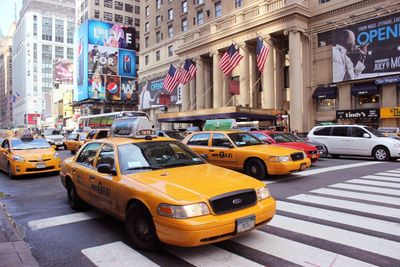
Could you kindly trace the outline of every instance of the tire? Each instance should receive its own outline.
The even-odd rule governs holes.
[[[71,208],[78,211],[82,211],[85,209],[86,205],[86,204],[78,195],[75,187],[71,181],[70,180],[67,184],[67,188],[68,202]]]
[[[135,248],[146,251],[152,251],[156,250],[160,248],[160,244],[152,218],[152,217],[148,210],[144,206],[137,203],[133,203],[127,210],[126,218],[125,223],[126,231],[130,240]]]
[[[267,174],[267,172],[266,168],[264,164],[261,160],[257,159],[251,159],[245,162],[244,170],[246,174],[255,178],[259,180],[261,180],[265,178]]]
[[[12,172],[10,165],[10,163],[8,163],[7,166],[7,174],[10,179],[15,179],[16,176],[13,175]]]
[[[379,147],[374,148],[372,155],[373,156],[375,160],[380,161],[388,161],[390,158],[390,153],[387,148],[382,146],[377,146]]]

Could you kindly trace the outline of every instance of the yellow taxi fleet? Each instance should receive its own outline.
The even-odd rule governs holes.
[[[80,148],[85,142],[87,135],[87,133],[83,133],[83,132],[81,133],[71,133],[64,141],[64,147],[65,149],[70,151],[73,154],[80,149]]]
[[[311,163],[304,152],[290,148],[274,146],[265,144],[249,133],[237,130],[217,131],[205,131],[194,133],[186,137],[182,142],[187,145],[196,152],[203,155],[207,155],[207,161],[212,164],[223,167],[235,170],[243,171],[248,175],[258,179],[262,179],[269,175],[281,175],[288,174],[292,172],[301,171],[309,167]]]
[[[31,135],[25,135],[20,138],[14,137],[9,137],[4,139],[1,144],[0,153],[0,168],[8,174],[10,178],[21,175],[51,172],[60,172],[61,160],[59,154],[47,143],[45,139],[39,138],[35,138]]]
[[[225,240],[261,226],[268,222],[275,215],[275,202],[265,184],[246,175],[209,164],[185,145],[178,141],[169,138],[157,137],[153,130],[141,130],[143,125],[151,128],[149,123],[141,123],[142,118],[129,118],[128,120],[122,119],[115,122],[112,131],[114,136],[128,135],[132,138],[115,137],[93,141],[84,145],[75,156],[64,161],[60,175],[63,184],[67,190],[68,201],[71,207],[78,210],[83,208],[86,202],[125,222],[127,234],[135,247],[146,250],[156,248],[162,242],[179,246],[197,246]]]

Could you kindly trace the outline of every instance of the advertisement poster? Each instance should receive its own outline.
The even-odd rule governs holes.
[[[104,100],[105,98],[104,76],[97,73],[96,73],[94,74],[89,75],[88,91],[89,97],[91,99],[99,99]]]
[[[87,36],[88,28],[88,22],[83,22],[80,26],[77,32],[77,39],[76,37],[77,43],[76,45],[77,49],[77,64],[75,64],[76,68],[76,79],[77,83],[75,86],[74,100],[79,101],[84,100],[88,98],[88,91],[87,86],[88,80],[88,75],[87,71],[88,67],[87,55],[88,49],[88,40]]]
[[[120,87],[121,85],[121,100],[132,101],[133,95],[135,92],[136,94],[135,82],[133,79],[127,78],[122,77],[121,80]]]
[[[109,47],[116,48],[120,48],[130,50],[135,50],[135,34],[134,28],[130,27],[125,27],[118,24],[114,24],[106,22],[94,20],[90,20],[89,25],[89,44]]]
[[[375,77],[400,73],[400,48],[399,44],[400,18],[400,12],[392,15],[370,20],[334,30],[333,35],[332,59],[333,71],[333,82],[339,82],[347,80],[351,80]]]
[[[120,77],[116,76],[106,76],[106,99],[109,100],[121,100],[120,80]]]
[[[118,75],[118,49],[114,48],[99,46],[93,45],[89,45],[88,59],[89,61],[88,65],[89,65],[88,73],[98,73],[106,75]]]
[[[119,76],[130,77],[135,77],[136,75],[136,55],[135,51],[119,49],[119,60],[118,74]]]
[[[39,115],[41,114],[33,113],[28,113],[26,117],[27,117],[27,124],[30,125],[37,125],[39,121],[41,116]]]
[[[181,94],[182,86],[180,83],[177,87],[171,94],[165,90],[163,85],[164,77],[150,80],[140,83],[139,88],[139,108],[143,110],[156,107],[163,106],[175,105],[181,103]]]
[[[57,58],[54,62],[54,66],[53,71],[54,69],[53,78],[55,82],[57,82],[62,83],[60,82],[67,83],[71,83],[73,80],[73,65],[71,61],[65,59],[61,59]]]

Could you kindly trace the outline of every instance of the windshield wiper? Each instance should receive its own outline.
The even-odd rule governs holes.
[[[162,168],[160,167],[144,166],[139,166],[141,167],[134,167],[126,169],[127,170],[134,170],[149,169],[153,170],[160,169]]]

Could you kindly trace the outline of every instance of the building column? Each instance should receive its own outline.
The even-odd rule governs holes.
[[[256,85],[257,79],[257,72],[256,59],[256,55],[254,50],[253,48],[250,54],[249,52],[249,80],[250,84],[249,85],[250,103],[250,107],[255,108],[257,108],[257,100],[259,91],[258,89],[259,87],[257,83]],[[259,80],[258,83],[260,82]]]
[[[269,53],[261,76],[262,78],[262,107],[268,109],[276,109],[275,104],[274,71],[274,58],[273,54],[274,54],[273,46],[269,43],[273,41],[272,40],[268,38],[267,39],[268,43],[264,41],[264,45],[269,49]]]
[[[190,91],[189,84],[190,83],[186,83],[185,85],[184,83],[182,90],[181,94],[182,94],[181,98],[182,104],[182,111],[188,111],[190,107],[190,102],[189,97],[190,99],[190,94],[189,89]]]
[[[189,103],[190,103],[189,110],[195,110],[196,108],[196,84],[195,79],[193,79],[190,81],[189,90],[189,94],[190,98]]]
[[[212,108],[213,95],[212,88],[211,71],[211,67],[208,61],[203,60],[203,63],[207,65],[204,66],[204,71],[205,89],[205,108]]]
[[[272,57],[273,55],[274,65],[274,84],[275,104],[275,108],[279,110],[283,110],[283,87],[284,89],[283,80],[283,72],[284,58],[281,52],[279,52],[279,46],[278,49],[274,49],[272,54],[270,51],[270,56]],[[276,47],[275,43],[274,46]]]
[[[196,76],[196,108],[197,110],[202,109],[204,109],[205,105],[205,100],[204,71],[204,62],[201,57],[200,57],[196,59],[196,65],[197,69]]]
[[[231,100],[236,96],[230,94],[229,91],[230,82],[232,78],[232,76],[231,74],[225,75],[220,71],[223,77],[222,90],[223,95],[222,96],[223,101],[222,102],[222,107],[236,105],[235,100],[236,99]]]
[[[250,78],[249,71],[250,73],[249,66],[249,50],[248,46],[245,45],[247,44],[243,44],[243,45],[244,46],[240,47],[240,53],[243,57],[240,63],[239,62],[240,74],[240,92],[239,103],[237,104],[244,106],[249,106],[250,104]]]
[[[212,62],[213,68],[213,108],[218,108],[223,106],[223,101],[222,96],[223,98],[222,77],[223,74],[218,67],[218,63],[219,63],[221,57],[218,51],[209,54],[212,58],[213,64]]]
[[[301,33],[296,29],[292,29],[288,31],[289,37],[289,56],[290,64],[289,68],[290,90],[290,126],[291,130],[296,131],[303,132],[306,130],[303,126],[303,113],[304,109],[303,92],[303,80],[302,73],[303,75],[302,64],[302,54],[303,50],[301,38]]]

